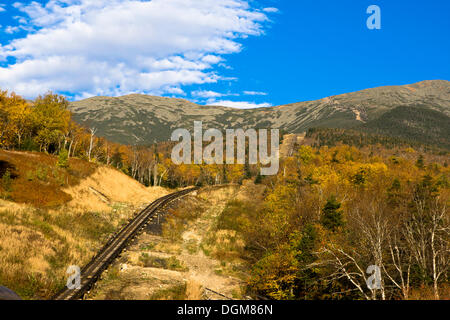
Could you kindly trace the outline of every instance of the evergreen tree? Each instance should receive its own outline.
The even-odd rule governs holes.
[[[254,183],[257,184],[261,184],[262,182],[262,174],[261,176],[260,171],[258,171],[258,173],[255,179]]]
[[[335,196],[332,196],[327,202],[322,210],[321,223],[324,227],[332,231],[336,231],[340,227],[344,225],[342,213],[339,209],[341,208],[341,204],[336,200]]]
[[[425,165],[424,164],[424,159],[423,155],[420,155],[417,161],[416,160],[416,165],[419,169],[423,169]]]

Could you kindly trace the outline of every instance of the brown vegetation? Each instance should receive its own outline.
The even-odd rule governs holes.
[[[0,187],[3,199],[8,199],[20,203],[24,203],[39,207],[49,207],[61,205],[71,200],[71,195],[65,192],[63,188],[75,185],[95,172],[97,165],[77,159],[70,159],[69,164],[69,169],[60,168],[56,166],[57,160],[55,156],[47,155],[43,153],[33,152],[23,152],[0,150],[0,173],[3,178],[8,170],[11,175],[11,180],[6,186],[4,182]]]

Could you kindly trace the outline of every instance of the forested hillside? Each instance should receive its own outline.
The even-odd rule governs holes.
[[[360,130],[380,134],[387,136],[401,138],[410,141],[419,142],[425,144],[438,146],[446,149],[450,149],[450,117],[443,113],[423,107],[415,106],[401,106],[383,114],[382,116],[361,126]]]
[[[427,158],[410,148],[403,151],[389,151],[380,146],[360,149],[344,145],[336,147],[313,148],[302,145],[293,157],[286,158],[277,176],[265,178],[266,191],[262,199],[230,202],[219,220],[216,232],[236,234],[231,243],[245,242],[245,246],[234,245],[234,253],[247,261],[251,276],[248,282],[248,290],[275,299],[449,299],[450,219],[448,208],[450,197],[450,171],[446,162],[448,157]],[[369,266],[379,266],[381,283],[377,290],[368,289],[369,274],[365,272]]]
[[[426,137],[416,140],[403,137],[403,135],[398,136],[392,135],[373,133],[369,133],[356,129],[347,129],[313,128],[308,130],[305,136],[305,143],[315,147],[330,146],[336,146],[342,144],[353,146],[360,148],[372,145],[380,145],[387,149],[395,149],[402,148],[404,149],[409,147],[429,153],[446,154],[450,151],[445,147],[445,143],[439,144],[428,144],[424,141]]]

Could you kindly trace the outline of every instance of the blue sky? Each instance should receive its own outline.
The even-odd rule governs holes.
[[[107,0],[91,1],[84,0],[0,2],[0,88],[12,90],[29,98],[50,90],[68,95],[72,100],[98,95],[116,96],[135,92],[183,98],[203,104],[224,105],[243,108],[276,105],[317,99],[332,95],[385,85],[399,85],[434,79],[450,80],[449,1],[385,0],[296,1],[284,0],[245,1],[237,0]],[[367,7],[374,4],[381,8],[381,30],[370,30],[366,27]]]

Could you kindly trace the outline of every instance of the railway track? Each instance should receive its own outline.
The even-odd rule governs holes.
[[[59,292],[53,299],[56,300],[72,300],[81,299],[85,293],[89,291],[92,286],[98,279],[106,268],[114,261],[133,238],[144,228],[148,221],[156,212],[167,204],[198,189],[197,187],[188,189],[173,193],[158,199],[152,203],[143,210],[135,217],[122,229],[111,238],[97,254],[81,271],[81,285],[79,289],[70,289],[66,288]]]

